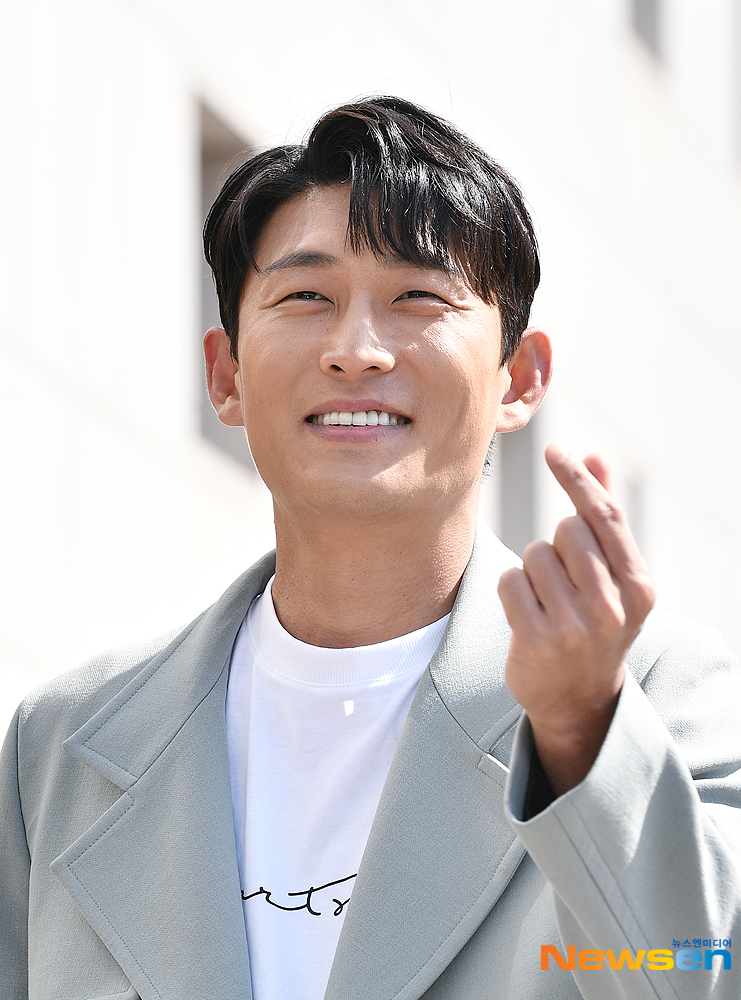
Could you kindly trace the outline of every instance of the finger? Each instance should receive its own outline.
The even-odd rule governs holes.
[[[553,547],[565,569],[574,591],[575,599],[582,615],[596,627],[615,625],[622,627],[626,620],[626,613],[623,603],[621,589],[611,571],[604,554],[591,528],[580,516],[576,515],[559,523],[555,533]]]
[[[612,493],[612,485],[610,471],[607,463],[601,455],[595,453],[591,453],[584,458],[584,464],[589,471],[609,493]]]
[[[553,546],[565,569],[571,583],[580,592],[588,593],[596,587],[614,583],[614,579],[606,557],[594,533],[588,523],[578,514],[560,521],[554,534]]]
[[[575,601],[575,589],[564,565],[553,546],[545,541],[537,541],[526,546],[523,556],[523,567],[533,592],[549,619],[556,620],[569,616],[573,613]]]
[[[544,612],[525,572],[521,568],[512,567],[502,573],[499,581],[498,592],[508,621],[513,630],[519,627],[530,627],[540,619],[544,618]]]
[[[557,445],[549,445],[546,449],[546,460],[556,479],[573,502],[577,512],[589,525],[605,555],[612,571],[619,580],[630,577],[633,571],[644,564],[630,530],[622,508],[612,496],[590,471],[583,462],[565,453]]]
[[[631,619],[642,621],[654,603],[655,596],[648,569],[629,528],[623,509],[592,473],[583,462],[565,453],[555,445],[549,445],[546,451],[546,459],[553,474],[572,500],[580,517],[584,519],[592,530],[614,576],[620,586],[626,611]]]

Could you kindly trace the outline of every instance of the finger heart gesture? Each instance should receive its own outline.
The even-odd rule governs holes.
[[[607,465],[595,454],[580,461],[549,444],[545,461],[574,504],[577,513],[559,523],[552,544],[539,540],[525,549],[522,569],[509,569],[500,578],[499,593],[513,634],[506,669],[507,686],[527,712],[541,763],[557,795],[579,783],[587,774],[597,756],[612,719],[624,678],[624,659],[655,599],[649,572],[629,528],[624,512],[611,494]]]

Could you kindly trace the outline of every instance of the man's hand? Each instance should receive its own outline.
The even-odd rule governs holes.
[[[542,540],[529,545],[524,552],[523,569],[510,569],[502,575],[498,590],[513,633],[506,669],[507,686],[528,713],[540,762],[557,795],[577,785],[587,774],[597,756],[612,719],[624,678],[624,659],[655,599],[649,572],[630,531],[622,507],[611,497],[608,468],[600,456],[590,455],[582,462],[550,444],[545,452],[547,464],[576,507],[576,515],[559,522],[552,545]]]

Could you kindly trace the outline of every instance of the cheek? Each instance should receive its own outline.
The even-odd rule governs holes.
[[[286,392],[301,366],[295,349],[285,343],[284,339],[274,335],[270,336],[270,331],[255,330],[240,344],[239,359],[239,367],[242,392],[243,406],[247,407],[255,404],[276,406],[278,402],[286,402]]]
[[[465,369],[469,382],[472,406],[483,418],[497,411],[504,389],[503,371],[499,365],[500,355],[499,341],[487,330],[472,343],[466,357]]]
[[[498,364],[498,354],[492,351],[488,342],[467,342],[450,345],[441,352],[440,372],[444,371],[444,377],[439,379],[440,389],[439,404],[455,413],[459,419],[469,420],[473,425],[478,426],[498,409],[500,374]]]

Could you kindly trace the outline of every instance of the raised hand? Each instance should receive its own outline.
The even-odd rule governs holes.
[[[649,571],[632,535],[622,508],[611,495],[608,469],[601,457],[592,454],[582,461],[562,452],[556,445],[549,445],[544,454],[551,471],[574,503],[576,515],[559,522],[552,545],[544,541],[533,542],[525,550],[522,569],[509,569],[500,578],[499,593],[513,633],[506,669],[507,687],[528,713],[541,764],[557,795],[577,785],[590,770],[609,728],[624,679],[624,659],[655,599]]]

